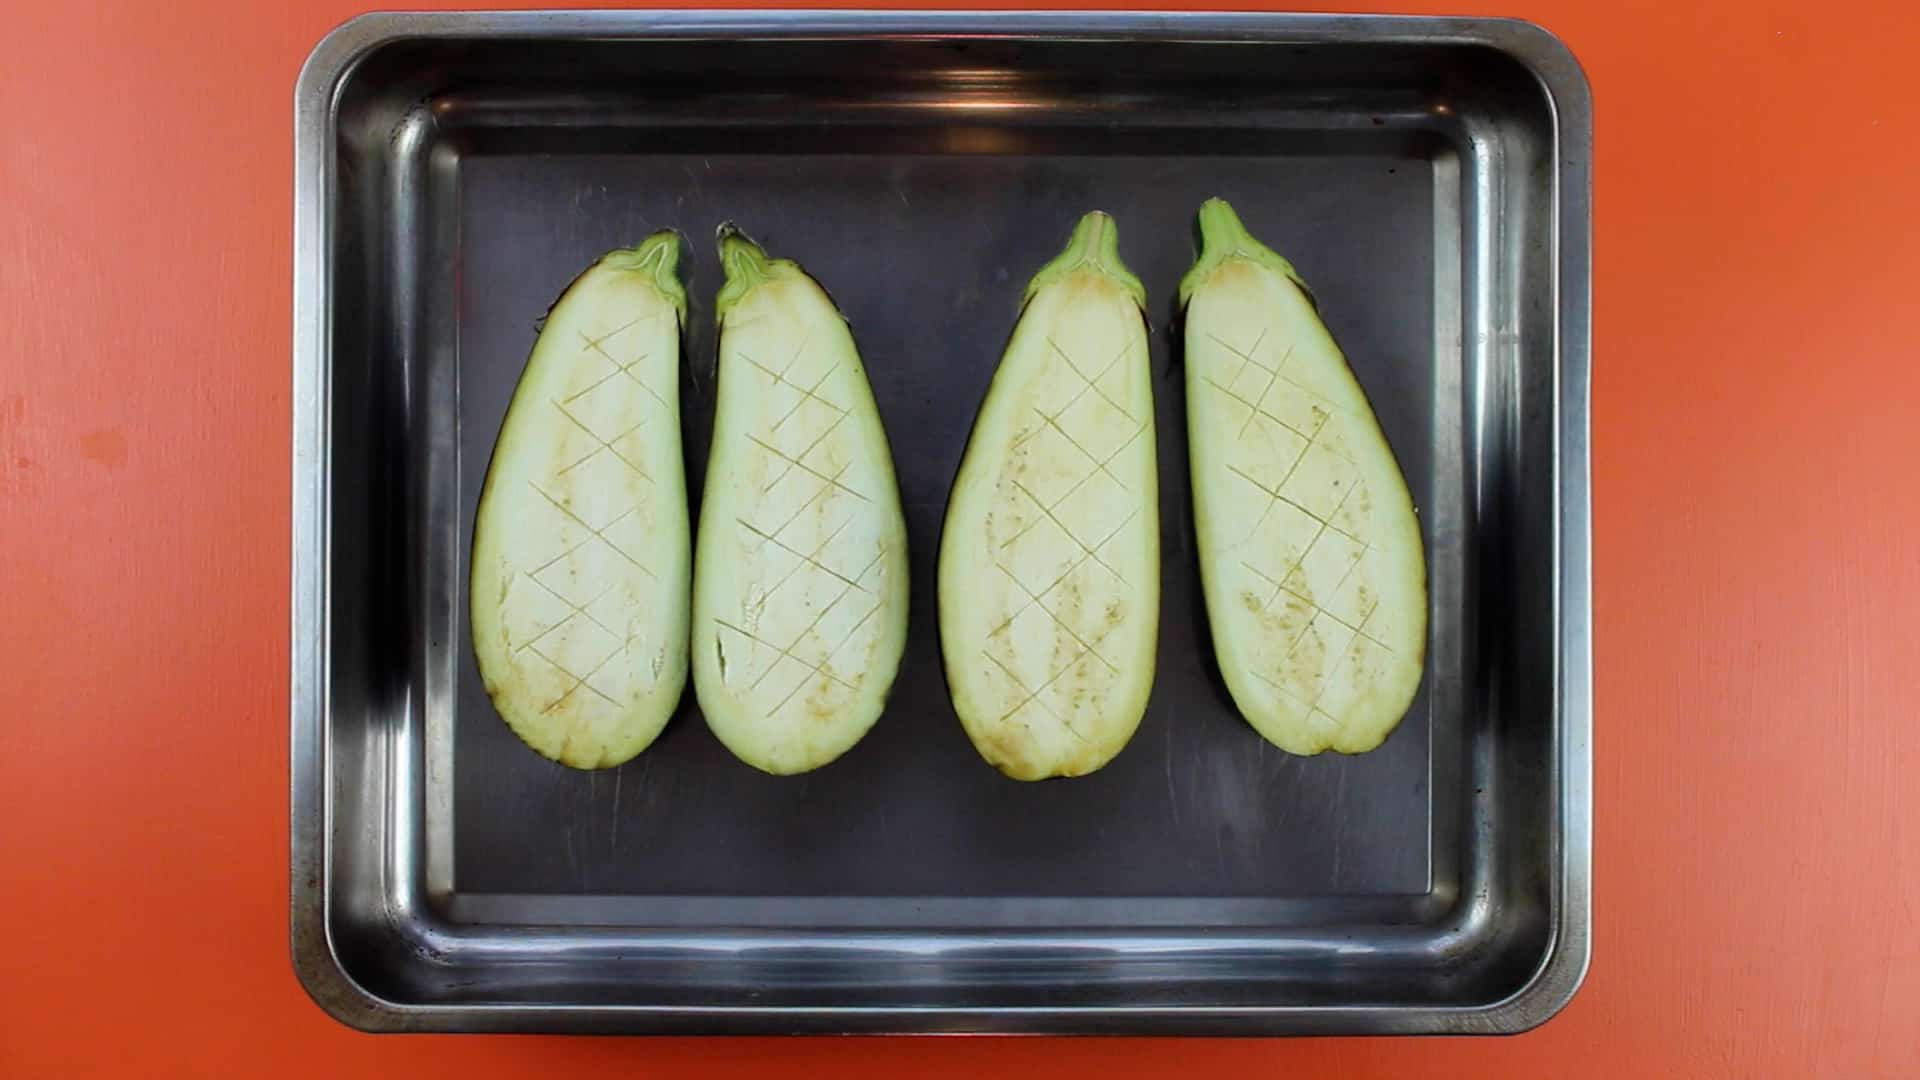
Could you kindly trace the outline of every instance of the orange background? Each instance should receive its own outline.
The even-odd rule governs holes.
[[[1920,1077],[1920,725],[1920,502],[1913,475],[1920,448],[1920,185],[1920,10],[1906,2],[1393,0],[1399,10],[1526,15],[1562,35],[1591,74],[1597,114],[1593,435],[1597,736],[1595,955],[1586,987],[1558,1020],[1508,1040],[1090,1041],[979,1039],[656,1040],[360,1036],[311,1006],[290,973],[286,932],[291,88],[301,58],[355,2],[9,3],[0,14],[0,1076],[109,1072],[313,1076],[655,1075],[690,1070],[835,1076],[1267,1074],[1358,1077]]]

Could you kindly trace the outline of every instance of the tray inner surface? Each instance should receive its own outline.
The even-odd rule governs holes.
[[[461,552],[494,437],[545,304],[597,251],[671,223],[693,241],[691,359],[705,365],[715,353],[710,304],[719,278],[709,239],[717,222],[734,218],[776,253],[792,253],[832,291],[853,326],[893,447],[909,526],[914,585],[909,650],[886,713],[871,734],[833,766],[793,779],[768,778],[733,760],[688,705],[659,743],[626,767],[595,775],[559,768],[523,750],[486,700],[463,623],[454,720],[454,882],[461,892],[1026,895],[1030,896],[1424,894],[1428,889],[1428,709],[1424,699],[1386,747],[1363,757],[1294,758],[1265,745],[1212,681],[1191,536],[1181,385],[1165,333],[1154,337],[1164,516],[1163,623],[1155,695],[1135,742],[1108,768],[1074,782],[1030,784],[1004,779],[978,759],[953,714],[942,678],[934,600],[935,557],[946,493],[1026,281],[1086,207],[1115,214],[1127,255],[1166,318],[1178,276],[1191,261],[1191,210],[1215,190],[1244,206],[1265,235],[1285,235],[1377,400],[1423,507],[1434,489],[1430,410],[1433,376],[1431,166],[1396,156],[1129,158],[1088,155],[782,155],[474,156],[461,164],[458,268]],[[711,394],[686,394],[691,475],[703,476]]]

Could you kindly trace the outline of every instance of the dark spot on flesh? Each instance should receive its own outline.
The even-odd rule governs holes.
[[[813,687],[804,699],[803,706],[807,719],[815,725],[823,725],[831,722],[838,711],[830,700],[835,683],[823,675],[813,677]]]
[[[1082,651],[1082,646],[1066,628],[1084,626],[1085,586],[1081,570],[1075,570],[1059,587],[1060,605],[1053,613],[1061,625],[1053,626],[1050,671],[1058,670],[1064,665],[1070,666],[1067,677],[1083,682],[1083,658],[1077,664],[1074,657]],[[1057,684],[1058,688],[1071,696],[1071,686]]]
[[[1265,606],[1264,601],[1255,602],[1251,594],[1246,594],[1244,600],[1255,613],[1260,629],[1260,639],[1271,647],[1274,664],[1285,667],[1283,659],[1287,651],[1312,617],[1312,609],[1309,605],[1290,593],[1283,591],[1271,606]]]
[[[1019,733],[1002,728],[988,733],[981,737],[979,747],[984,757],[997,768],[1011,775],[1020,776],[1030,776],[1036,772],[1027,755],[1029,748],[1023,732]]]
[[[1292,689],[1295,695],[1309,701],[1317,696],[1315,688],[1325,670],[1327,657],[1324,640],[1315,628],[1309,626],[1280,673],[1280,682]]]

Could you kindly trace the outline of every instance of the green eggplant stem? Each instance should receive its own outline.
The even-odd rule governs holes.
[[[1137,305],[1144,310],[1147,301],[1144,286],[1122,261],[1118,253],[1116,224],[1110,216],[1100,211],[1091,211],[1079,220],[1065,249],[1041,268],[1028,284],[1023,301],[1028,303],[1043,288],[1075,272],[1089,271],[1109,277],[1127,290]]]
[[[1184,310],[1196,288],[1224,264],[1233,259],[1244,259],[1277,271],[1310,295],[1307,285],[1289,262],[1250,234],[1228,202],[1216,197],[1204,202],[1198,212],[1201,249],[1194,265],[1183,277],[1178,288],[1178,303]]]
[[[794,268],[789,260],[770,258],[760,246],[731,223],[725,223],[718,230],[718,244],[725,280],[716,298],[716,318],[720,320],[752,290]]]
[[[654,287],[674,305],[680,322],[684,325],[687,307],[684,287],[678,276],[678,266],[681,244],[679,234],[669,228],[655,232],[631,249],[620,249],[608,254],[602,261],[610,269],[644,275]]]

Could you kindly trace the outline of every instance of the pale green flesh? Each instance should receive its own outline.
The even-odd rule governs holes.
[[[476,657],[488,694],[511,729],[538,753],[578,769],[609,767],[631,759],[655,739],[676,707],[686,681],[690,554],[678,402],[681,303],[678,283],[672,277],[678,238],[662,233],[635,249],[613,252],[576,280],[550,312],[514,394],[494,449],[476,516],[470,580],[470,607]]]
[[[1117,260],[1109,218],[1089,214],[1065,254],[1038,275],[973,428],[947,510],[939,560],[939,611],[944,662],[954,706],[971,741],[986,760],[1017,780],[1080,775],[1099,769],[1123,748],[1140,723],[1152,682],[1159,602],[1157,484],[1148,345],[1138,283]]]
[[[1363,752],[1378,746],[1401,720],[1420,683],[1426,634],[1425,566],[1420,531],[1404,480],[1363,392],[1290,267],[1247,235],[1217,199],[1201,211],[1207,250],[1181,290],[1186,298],[1185,353],[1189,441],[1200,564],[1213,641],[1222,675],[1242,714],[1265,739],[1292,753]]]
[[[701,516],[694,593],[692,642],[695,689],[709,727],[736,756],[767,773],[788,774],[814,769],[840,756],[867,732],[881,713],[905,644],[909,581],[905,525],[887,441],[849,328],[824,291],[792,262],[768,259],[742,237],[722,240],[729,281],[721,296],[718,400]]]

